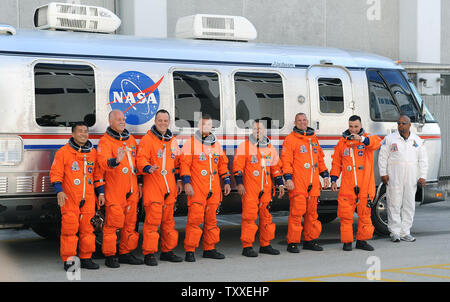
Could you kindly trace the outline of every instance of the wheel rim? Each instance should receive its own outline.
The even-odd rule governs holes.
[[[379,199],[376,205],[376,216],[379,222],[380,222],[386,226],[387,226],[388,219],[387,216],[387,204],[386,193],[384,193]]]

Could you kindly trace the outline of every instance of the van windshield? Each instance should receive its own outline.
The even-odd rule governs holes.
[[[419,107],[422,106],[423,100],[421,96],[418,92],[415,86],[412,81],[408,76],[407,72],[406,71],[402,71],[402,75],[407,79],[407,81],[415,97],[415,98],[419,105]],[[425,121],[428,122],[437,122],[437,121],[432,114],[428,109],[425,103],[424,103],[424,107],[426,112],[425,117]]]
[[[423,101],[417,90],[405,71],[394,69],[368,69],[367,73],[369,85],[370,107],[370,111],[371,119],[375,121],[393,122],[397,120],[400,115],[407,115],[411,120],[411,122],[419,122],[420,107]],[[437,122],[424,104],[426,111],[425,122]]]

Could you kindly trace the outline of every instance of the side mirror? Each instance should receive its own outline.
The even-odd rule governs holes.
[[[419,125],[418,126],[418,130],[421,131],[421,130],[425,124],[425,120],[426,110],[424,104],[424,102],[423,99],[420,107],[420,111],[418,115],[418,119],[417,121]]]

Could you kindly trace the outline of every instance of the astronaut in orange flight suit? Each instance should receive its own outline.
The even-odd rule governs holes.
[[[199,130],[195,132],[194,136],[185,142],[182,148],[182,153],[180,161],[180,174],[183,180],[185,192],[188,197],[188,213],[184,245],[186,253],[185,261],[190,262],[195,262],[195,248],[198,247],[200,239],[203,233],[203,258],[224,259],[224,255],[220,253],[215,249],[215,245],[220,241],[220,230],[217,226],[216,212],[222,200],[222,193],[220,183],[220,178],[222,178],[224,183],[224,195],[226,196],[231,192],[230,183],[230,174],[228,170],[228,159],[216,137],[212,132],[212,118],[204,113],[198,124]],[[203,231],[199,226],[203,223]]]
[[[66,271],[74,264],[72,256],[77,256],[77,246],[78,246],[80,262],[80,267],[90,269],[98,269],[99,265],[93,262],[91,258],[93,252],[95,252],[95,236],[93,233],[94,229],[90,221],[95,212],[94,171],[95,164],[97,157],[96,151],[93,147],[92,143],[88,140],[88,128],[86,124],[80,122],[72,126],[72,136],[67,144],[57,151],[50,171],[50,178],[57,194],[58,203],[61,209],[61,229],[60,252],[64,265]]]
[[[337,192],[337,186],[336,182],[342,172],[341,183],[338,196],[338,216],[340,219],[341,240],[344,251],[351,251],[353,239],[353,217],[356,206],[358,215],[358,227],[356,237],[356,248],[371,251],[375,249],[365,241],[372,238],[374,229],[371,220],[371,207],[368,203],[368,199],[373,200],[375,193],[375,184],[373,167],[374,161],[374,153],[381,145],[381,139],[377,136],[364,132],[361,123],[361,118],[355,115],[350,117],[349,122],[349,129],[343,132],[343,136],[339,141],[335,148],[333,156],[332,167],[330,172],[332,184],[332,190]]]
[[[140,190],[138,184],[136,163],[135,159],[137,150],[137,144],[134,137],[125,129],[125,118],[123,114],[120,110],[112,110],[109,115],[109,121],[110,125],[107,129],[105,134],[100,140],[97,148],[98,160],[98,168],[97,170],[99,181],[95,186],[100,186],[104,183],[105,199],[105,224],[103,228],[103,234],[102,251],[106,258],[105,265],[112,268],[116,268],[120,267],[120,263],[124,263],[136,265],[143,264],[143,260],[136,258],[131,252],[138,246],[139,233],[135,231],[137,216],[137,204],[139,200]],[[116,257],[116,244],[117,238],[116,233],[116,229],[120,229],[119,258]]]
[[[300,253],[297,245],[300,241],[303,229],[303,249],[309,249],[315,251],[321,251],[324,249],[313,240],[318,238],[321,232],[321,224],[318,219],[317,208],[318,197],[322,188],[319,178],[319,174],[324,180],[324,186],[326,189],[329,185],[329,175],[324,162],[324,154],[319,144],[313,129],[309,127],[307,118],[304,113],[298,113],[295,119],[293,132],[286,137],[284,141],[281,155],[283,175],[286,181],[286,186],[289,191],[290,208],[288,222],[287,247],[287,251],[293,253]],[[302,227],[301,221],[304,215],[304,227]]]
[[[177,195],[181,193],[183,189],[182,183],[179,174],[179,167],[180,151],[177,140],[169,129],[170,119],[169,113],[166,110],[162,109],[155,114],[155,123],[139,143],[137,157],[137,164],[138,170],[143,172],[144,176],[143,195],[143,199],[146,215],[143,230],[143,242],[142,246],[144,257],[144,263],[151,266],[158,265],[154,254],[158,249],[158,242],[161,237],[161,251],[160,260],[175,262],[181,262],[182,258],[175,255],[172,250],[177,246],[178,240],[178,233],[175,229],[174,212],[174,207]],[[157,233],[159,225],[161,235]]]
[[[249,257],[257,257],[258,255],[252,247],[258,227],[255,223],[259,213],[259,225],[260,253],[276,255],[281,253],[270,245],[270,241],[274,239],[276,226],[272,221],[272,217],[269,211],[269,204],[272,199],[272,194],[273,186],[272,177],[274,177],[280,192],[279,199],[284,195],[284,185],[282,177],[281,164],[277,151],[271,144],[269,139],[265,134],[265,128],[263,123],[259,120],[254,120],[252,127],[252,133],[247,140],[243,142],[238,146],[233,163],[233,172],[238,188],[238,192],[242,197],[242,219],[241,240],[243,248],[243,255]]]

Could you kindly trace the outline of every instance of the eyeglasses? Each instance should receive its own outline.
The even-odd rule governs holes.
[[[409,122],[397,122],[398,125],[405,125],[409,124]]]

